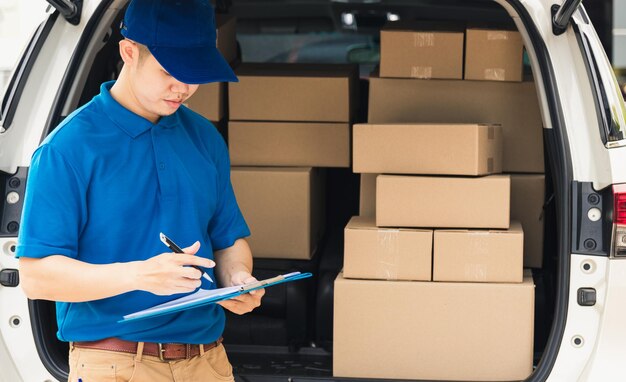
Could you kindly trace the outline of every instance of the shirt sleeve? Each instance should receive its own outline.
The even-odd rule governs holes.
[[[230,176],[230,160],[224,141],[220,140],[218,145],[220,154],[217,159],[216,166],[218,174],[219,190],[217,207],[208,227],[208,231],[214,250],[219,250],[227,248],[233,245],[236,240],[250,235],[250,231],[240,210],[232,186]]]
[[[16,253],[16,257],[27,257],[40,258],[52,255],[61,255],[76,258],[78,254],[78,239],[87,219],[86,196],[86,184],[72,165],[64,158],[62,154],[49,144],[43,144],[33,155],[27,181],[24,203]]]

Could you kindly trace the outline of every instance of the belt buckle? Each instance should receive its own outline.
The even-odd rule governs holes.
[[[162,343],[157,343],[158,347],[159,359],[163,362],[165,362],[164,356],[165,350]]]

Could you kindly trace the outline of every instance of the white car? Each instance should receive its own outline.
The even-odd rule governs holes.
[[[240,29],[242,58],[281,60],[275,57],[260,58],[242,42],[246,34],[254,38],[256,31],[282,31],[293,35],[317,28],[338,36],[337,45],[322,42],[312,49],[321,61],[332,61],[345,46],[363,38],[359,31],[375,34],[381,21],[410,17],[472,21],[511,20],[522,35],[535,82],[544,126],[543,132],[546,157],[546,188],[552,191],[546,201],[544,268],[536,271],[537,303],[534,371],[526,381],[626,381],[626,329],[626,136],[626,107],[611,66],[581,2],[566,0],[561,6],[547,0],[519,0],[361,1],[357,0],[233,1],[232,11],[243,20],[253,20]],[[18,261],[14,256],[25,187],[31,155],[43,139],[65,117],[95,94],[98,85],[116,73],[117,28],[127,0],[48,0],[53,6],[25,49],[0,106],[0,187],[3,197],[0,207],[0,382],[31,382],[67,379],[67,344],[57,341],[54,304],[47,301],[29,301],[19,287]],[[334,380],[330,366],[332,354],[328,346],[332,331],[332,282],[342,263],[317,265],[316,299],[303,297],[312,321],[300,346],[234,345],[228,350],[238,378],[249,380]],[[229,5],[218,1],[220,8]]]

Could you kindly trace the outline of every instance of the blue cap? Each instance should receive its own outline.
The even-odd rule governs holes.
[[[215,45],[217,36],[214,9],[208,0],[132,0],[125,14],[121,32],[124,37],[147,46],[149,50],[162,67],[176,79],[187,84],[197,84],[213,82],[238,82],[237,78],[230,66],[223,57]]]

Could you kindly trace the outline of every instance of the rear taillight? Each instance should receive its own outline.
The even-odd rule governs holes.
[[[613,212],[613,220],[615,228],[615,232],[613,246],[615,256],[626,256],[626,184],[613,185],[613,195],[614,199]]]

